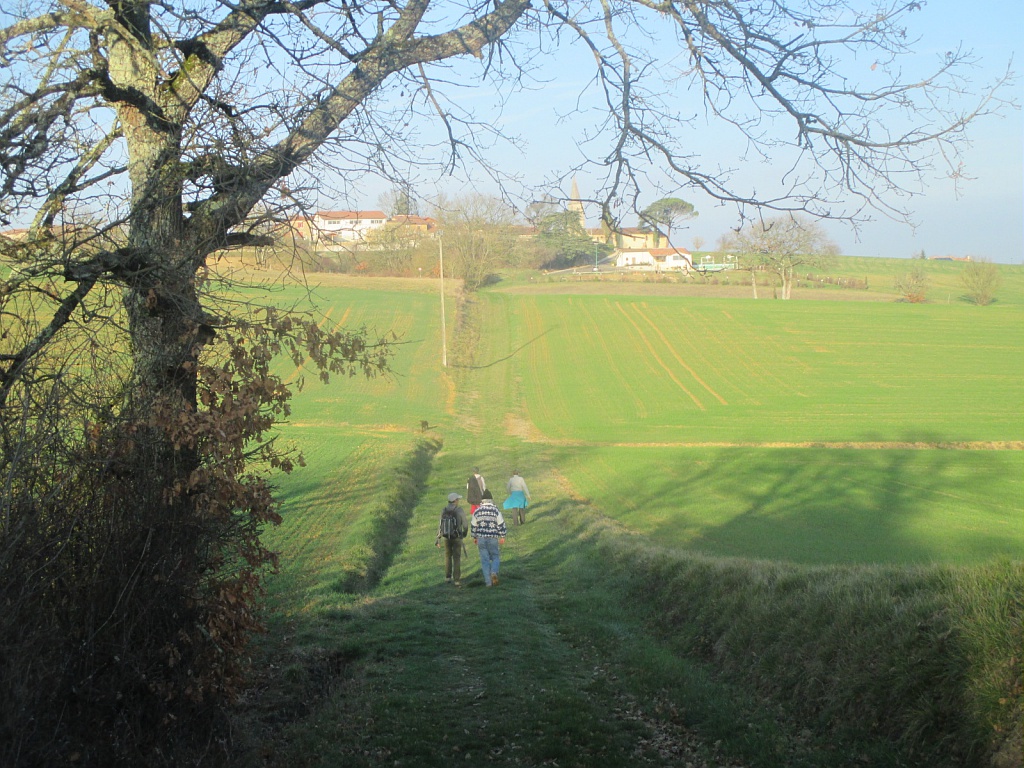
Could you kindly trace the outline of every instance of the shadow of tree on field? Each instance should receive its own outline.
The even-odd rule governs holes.
[[[961,473],[962,452],[934,450],[925,452],[894,449],[866,451],[846,450],[826,456],[824,461],[801,462],[799,454],[790,454],[785,462],[773,461],[771,453],[735,457],[732,471],[740,481],[733,485],[732,494],[738,513],[728,521],[706,529],[693,542],[693,547],[719,553],[792,560],[807,563],[900,563],[948,560],[948,543],[955,538],[957,551],[967,560],[983,558],[999,546],[992,535],[962,524],[959,512],[949,508],[950,497],[968,499],[971,486],[992,481],[999,472],[1000,464],[975,460],[983,454],[971,454],[974,470],[968,478]],[[928,530],[922,526],[943,520],[946,530]]]
[[[992,531],[999,527],[983,524],[992,516],[1009,520],[1013,501],[1000,508],[973,495],[972,488],[1005,481],[1006,461],[989,451],[828,448],[756,448],[679,449],[665,453],[665,464],[647,464],[648,471],[634,473],[614,493],[624,503],[621,510],[607,510],[611,516],[663,543],[717,555],[780,560],[811,564],[848,563],[921,563],[941,560],[974,562],[1011,549],[1012,543]],[[934,437],[913,436],[905,442],[938,442]]]

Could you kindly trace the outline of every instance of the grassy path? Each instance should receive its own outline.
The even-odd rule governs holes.
[[[564,528],[554,481],[536,482],[537,499],[526,526],[512,527],[503,554],[501,585],[485,589],[475,548],[469,543],[461,589],[443,583],[441,552],[433,547],[437,502],[446,489],[437,478],[449,476],[451,457],[444,458],[413,518],[406,542],[382,583],[370,596],[339,595],[336,605],[276,627],[276,665],[285,668],[275,690],[265,697],[263,716],[292,712],[246,754],[244,764],[270,766],[451,765],[453,760],[501,765],[597,766],[602,765],[741,765],[720,757],[687,730],[673,705],[642,705],[622,659],[644,644],[628,642],[641,628],[625,623],[595,580],[595,563],[579,553]]]
[[[820,764],[807,744],[781,734],[778,724],[745,698],[660,646],[603,572],[597,552],[580,533],[580,520],[590,514],[585,504],[567,497],[560,477],[534,472],[534,501],[525,526],[512,526],[503,552],[501,585],[487,589],[481,582],[479,560],[471,541],[463,560],[463,588],[443,584],[442,555],[432,544],[440,507],[466,457],[448,447],[438,457],[406,536],[381,584],[362,596],[340,592],[327,602],[323,585],[309,587],[318,597],[310,610],[285,612],[297,603],[295,591],[272,586],[283,600],[263,648],[265,683],[248,708],[248,738],[235,765],[246,767],[320,766],[441,766],[455,763],[519,766],[771,766]],[[544,463],[544,454],[518,455],[528,465]],[[335,534],[322,520],[320,539],[330,541]],[[342,537],[345,517],[339,514],[337,535]]]

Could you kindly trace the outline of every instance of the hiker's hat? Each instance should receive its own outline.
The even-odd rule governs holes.
[[[450,502],[454,502],[463,497],[457,493],[452,492],[448,496],[448,501]]]

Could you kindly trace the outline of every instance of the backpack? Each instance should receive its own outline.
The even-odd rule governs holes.
[[[458,539],[462,538],[462,533],[460,529],[457,515],[454,509],[445,508],[440,519],[440,533],[443,538],[448,539]]]

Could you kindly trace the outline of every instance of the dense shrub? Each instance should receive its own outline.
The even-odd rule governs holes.
[[[255,476],[245,476],[223,463],[201,457],[186,486],[174,488],[179,467],[207,449],[178,437],[180,449],[166,452],[159,407],[151,410],[152,422],[119,418],[104,424],[91,423],[82,442],[47,433],[46,445],[22,442],[22,455],[6,465],[13,486],[4,497],[4,527],[0,541],[0,600],[5,607],[0,620],[0,720],[3,730],[0,761],[4,766],[177,764],[185,756],[214,750],[218,708],[233,697],[243,680],[245,646],[251,633],[260,628],[254,599],[260,594],[260,574],[274,559],[259,543],[259,529],[276,518],[267,488]],[[203,435],[200,425],[181,423],[192,435]],[[230,429],[230,417],[218,425]]]
[[[321,372],[370,373],[387,368],[388,343],[367,344],[363,333],[323,333],[313,321],[265,309],[257,322],[221,328],[217,341],[185,364],[196,371],[192,404],[133,385],[120,394],[103,368],[88,370],[78,381],[39,366],[9,391],[0,411],[0,468],[6,484],[0,500],[0,765],[10,768],[72,764],[80,766],[160,766],[199,762],[220,749],[219,715],[245,684],[247,643],[261,627],[257,609],[263,575],[276,561],[259,539],[262,528],[279,520],[268,479],[272,472],[290,470],[295,459],[275,442],[270,430],[288,411],[289,391],[269,367],[282,351],[300,364],[308,357]]]
[[[960,276],[960,283],[964,290],[967,300],[980,306],[988,305],[995,300],[995,293],[1001,284],[1001,276],[997,266],[990,262],[983,260],[975,260],[966,264]]]

